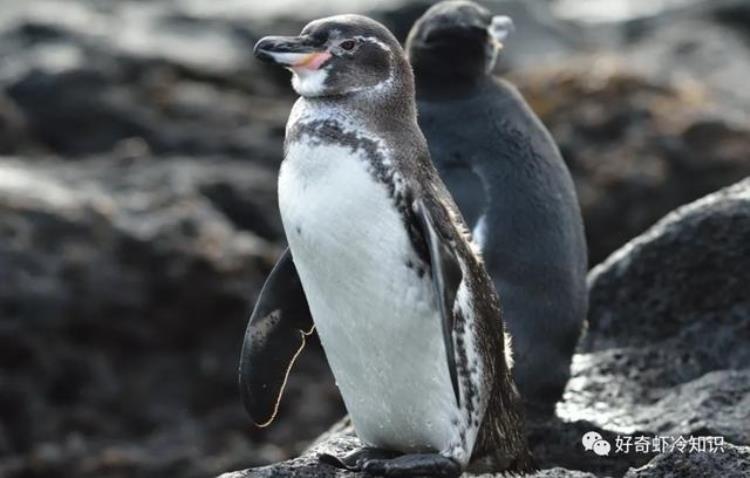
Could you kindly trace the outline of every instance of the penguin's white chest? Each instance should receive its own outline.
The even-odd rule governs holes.
[[[409,452],[436,451],[455,456],[459,441],[461,415],[457,408],[449,376],[439,317],[429,272],[420,270],[403,221],[384,185],[368,172],[369,164],[362,151],[339,145],[306,143],[301,141],[289,145],[279,178],[279,200],[282,219],[294,260],[304,288],[318,333],[358,435],[366,444]]]

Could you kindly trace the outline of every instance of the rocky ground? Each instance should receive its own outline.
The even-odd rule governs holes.
[[[293,99],[286,74],[260,65],[251,58],[251,44],[264,33],[294,33],[307,18],[302,10],[271,20],[232,6],[231,0],[204,4],[187,0],[101,1],[34,0],[0,2],[0,288],[0,477],[206,476],[284,460],[297,455],[345,413],[318,346],[309,347],[289,388],[277,423],[265,430],[253,429],[240,408],[235,382],[238,352],[248,313],[283,241],[275,201],[275,182],[285,119]],[[498,9],[515,17],[519,32],[508,42],[502,68],[516,82],[557,139],[574,176],[585,217],[592,264],[603,263],[591,273],[592,304],[589,331],[574,362],[574,375],[556,421],[530,424],[530,439],[545,476],[716,476],[747,476],[749,472],[750,374],[750,306],[746,292],[750,257],[750,186],[747,182],[682,209],[649,228],[670,211],[750,175],[750,97],[744,85],[750,72],[748,2],[723,0],[696,4],[652,16],[605,24],[570,24],[545,4],[507,0]],[[613,443],[617,434],[723,435],[728,443],[724,454],[635,454],[598,457],[580,448],[580,435],[594,429]],[[402,36],[425,5],[384,2],[373,13]],[[354,438],[336,435],[327,446],[350,446]],[[308,466],[310,454],[286,466]],[[262,468],[258,476],[277,473],[280,468]]]

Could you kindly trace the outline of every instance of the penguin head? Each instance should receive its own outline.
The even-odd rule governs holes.
[[[306,25],[298,36],[271,36],[263,38],[255,45],[254,52],[259,59],[286,67],[293,72],[292,85],[297,94],[306,97],[320,97],[341,96],[396,87],[399,81],[413,81],[404,53],[398,42],[388,29],[378,22],[360,15],[340,15],[316,20]],[[404,73],[409,78],[403,79]]]
[[[449,0],[438,3],[430,8],[416,21],[407,38],[406,49],[418,81],[429,77],[443,82],[447,78],[457,80],[471,80],[491,72],[494,67],[498,52],[502,47],[502,42],[513,30],[513,23],[510,17],[498,15],[494,16],[485,8],[473,2],[465,0]]]

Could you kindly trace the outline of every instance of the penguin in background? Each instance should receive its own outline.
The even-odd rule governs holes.
[[[470,1],[450,0],[435,4],[415,23],[407,38],[406,49],[415,74],[419,124],[427,139],[432,160],[463,214],[484,257],[486,266],[501,299],[504,319],[512,338],[515,364],[513,374],[529,414],[543,416],[553,415],[556,402],[560,400],[570,375],[570,364],[587,313],[588,293],[586,284],[587,254],[582,217],[571,176],[552,137],[515,88],[506,81],[493,77],[492,73],[503,39],[512,31],[513,25],[509,17],[492,15],[488,10]]]
[[[413,75],[401,45],[385,27],[365,16],[345,15],[311,21],[298,36],[262,38],[254,47],[257,58],[292,70],[292,86],[300,96],[293,108],[286,129],[283,160],[279,175],[279,207],[289,246],[267,279],[248,325],[240,358],[239,381],[244,406],[257,426],[268,426],[276,416],[287,378],[309,335],[316,329],[355,429],[364,446],[344,456],[321,455],[321,461],[346,469],[388,476],[458,476],[461,472],[528,471],[533,465],[525,439],[522,406],[511,377],[511,360],[501,317],[498,297],[457,207],[430,160],[427,145],[417,123]]]

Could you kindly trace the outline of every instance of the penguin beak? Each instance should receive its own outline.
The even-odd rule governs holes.
[[[515,29],[513,21],[510,17],[502,15],[498,15],[493,17],[490,25],[487,29],[489,35],[493,40],[497,48],[499,49],[503,47],[503,42]]]
[[[263,61],[284,66],[293,70],[317,70],[332,56],[330,52],[321,49],[315,45],[307,38],[303,36],[267,36],[258,41],[254,48],[254,53],[257,58]]]

